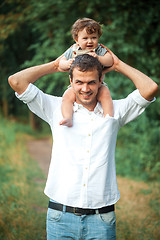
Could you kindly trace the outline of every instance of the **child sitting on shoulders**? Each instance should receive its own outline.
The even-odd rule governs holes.
[[[72,36],[76,43],[64,53],[64,55],[61,60],[59,66],[65,71],[69,70],[74,59],[78,55],[85,54],[89,54],[97,58],[104,67],[108,67],[112,66],[113,62],[112,56],[110,54],[100,43],[99,45],[99,39],[102,34],[102,30],[100,24],[92,19],[87,18],[83,18],[77,20],[72,27]],[[62,100],[62,112],[63,118],[60,123],[60,125],[64,125],[70,127],[72,126],[73,105],[76,100],[75,94],[71,86],[64,92]],[[99,93],[97,99],[101,104],[104,114],[104,118],[108,113],[112,118],[113,114],[113,104],[111,96],[108,87],[102,84],[99,90]]]

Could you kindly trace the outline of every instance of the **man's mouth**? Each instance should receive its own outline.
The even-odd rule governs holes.
[[[80,94],[84,97],[82,98],[88,99],[90,97],[92,93],[82,93]]]

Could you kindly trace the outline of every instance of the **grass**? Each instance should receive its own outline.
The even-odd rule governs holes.
[[[25,147],[25,142],[31,132],[30,128],[11,122],[7,122],[0,118],[0,240],[42,240],[46,239],[45,224],[48,199],[43,193],[45,182],[45,178],[36,161],[32,160],[28,154]],[[160,184],[157,182],[143,182],[118,176],[118,184],[121,195],[120,199],[116,205],[117,229],[117,240],[160,240]]]
[[[160,240],[160,197],[159,199],[160,193],[160,184],[156,182],[145,182],[132,180],[127,178],[118,177],[118,182],[119,188],[121,195],[120,199],[116,205],[117,227],[117,240]]]
[[[13,123],[1,122],[0,129],[0,179],[1,183],[0,194],[0,240],[24,240],[33,239],[40,240],[45,239],[45,223],[47,207],[48,200],[43,193],[44,184],[45,184],[44,176],[36,162],[31,159],[26,150],[24,142],[25,136],[24,134],[16,134],[15,128],[17,128]],[[36,179],[41,179],[41,181],[36,181]]]

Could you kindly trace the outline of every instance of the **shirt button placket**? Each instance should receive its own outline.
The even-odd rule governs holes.
[[[86,134],[86,138],[85,149],[86,155],[85,162],[83,170],[83,202],[87,204],[88,200],[87,192],[88,186],[89,171],[90,163],[91,146],[92,132],[92,124],[89,124],[88,132]],[[92,112],[89,112],[89,122],[92,121],[93,121],[92,114]]]

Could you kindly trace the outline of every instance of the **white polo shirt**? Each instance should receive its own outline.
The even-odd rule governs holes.
[[[53,137],[53,143],[51,161],[46,186],[44,192],[50,198],[60,203],[74,207],[87,208],[100,208],[104,206],[115,204],[119,200],[120,196],[117,185],[115,162],[115,150],[118,130],[124,125],[131,121],[140,115],[150,103],[140,95],[139,91],[136,90],[130,94],[127,98],[113,101],[114,107],[114,118],[107,115],[104,119],[103,115],[103,111],[99,102],[92,113],[81,105],[74,103],[73,127],[60,126],[59,123],[62,118],[61,109],[61,104],[62,98],[49,95],[44,93],[31,83],[23,94],[19,95],[16,92],[16,96],[27,104],[31,111],[47,122],[50,125]]]

